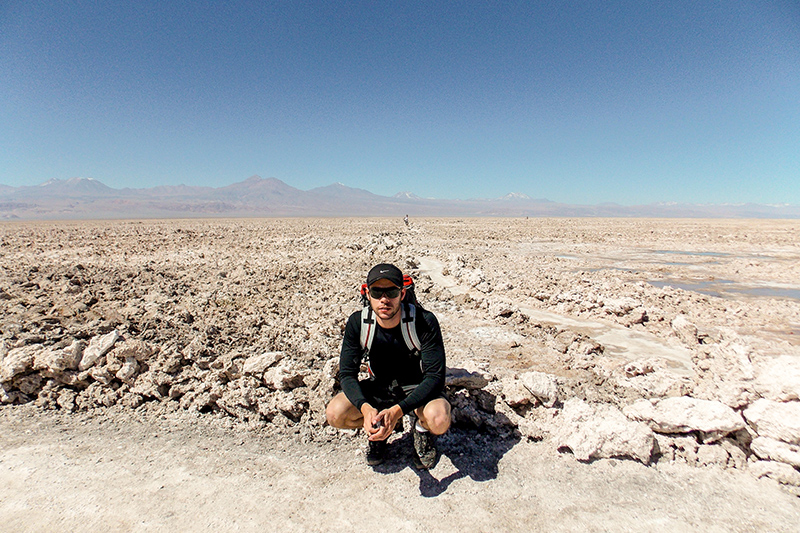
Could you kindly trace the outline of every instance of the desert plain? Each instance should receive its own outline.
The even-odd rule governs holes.
[[[413,219],[408,226],[397,218],[328,218],[3,222],[0,226],[0,523],[2,531],[53,531],[298,530],[494,531],[498,530],[599,531],[797,531],[800,512],[800,220],[485,218]],[[326,426],[323,408],[337,390],[338,349],[346,318],[360,307],[359,288],[368,269],[377,262],[393,262],[414,278],[419,301],[439,317],[448,358],[447,392],[453,406],[453,428],[438,440],[442,458],[429,473],[413,469],[408,431],[391,438],[388,462],[374,469],[365,465],[363,435]]]

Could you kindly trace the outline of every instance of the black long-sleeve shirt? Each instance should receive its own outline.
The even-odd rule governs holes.
[[[369,354],[370,366],[375,378],[375,385],[388,391],[395,385],[402,387],[416,386],[405,398],[397,403],[404,414],[424,405],[441,394],[445,381],[446,363],[444,346],[438,321],[433,313],[417,308],[416,329],[421,345],[421,352],[419,356],[412,354],[404,342],[400,326],[386,330],[376,323],[376,331]],[[341,351],[339,376],[342,389],[350,402],[359,409],[367,400],[359,384],[358,377],[363,354],[360,344],[361,311],[353,313],[349,318],[346,327]]]

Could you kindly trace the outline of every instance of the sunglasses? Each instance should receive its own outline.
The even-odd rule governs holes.
[[[374,299],[381,299],[384,295],[390,299],[396,298],[401,294],[401,289],[396,287],[381,288],[379,287],[370,287],[369,292],[370,296]]]

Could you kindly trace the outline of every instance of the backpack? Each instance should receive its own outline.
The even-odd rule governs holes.
[[[421,344],[416,331],[416,317],[417,311],[422,309],[416,298],[413,279],[407,275],[403,275],[403,283],[406,293],[401,303],[401,332],[407,347],[412,354],[419,357],[421,353]],[[377,324],[367,296],[367,286],[365,282],[361,287],[362,304],[360,342],[363,352],[363,362],[371,379],[375,379],[369,363],[369,352],[373,342]],[[420,366],[422,369],[422,362],[420,358]]]
[[[405,297],[403,298],[402,302],[411,304],[420,309],[422,308],[417,299],[415,292],[415,287],[413,279],[408,275],[403,275],[403,287],[406,291]],[[367,295],[368,289],[366,283],[363,283],[360,290],[362,306],[369,307],[369,301]]]

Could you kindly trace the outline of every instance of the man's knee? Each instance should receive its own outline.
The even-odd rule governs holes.
[[[440,435],[445,433],[449,429],[451,421],[450,414],[448,413],[437,413],[428,419],[429,430],[436,435]]]
[[[337,427],[341,427],[342,419],[341,413],[334,405],[331,401],[326,408],[326,418],[327,422],[330,426]]]
[[[451,422],[451,412],[450,405],[445,399],[440,399],[430,402],[423,410],[423,414],[428,430],[435,435],[440,435],[444,433],[449,429]]]
[[[337,428],[348,429],[352,426],[353,410],[355,409],[343,393],[339,393],[330,401],[326,408],[326,418],[329,425]]]
[[[329,403],[326,408],[326,415],[327,423],[331,426],[339,428],[342,428],[345,422],[344,409],[343,410],[337,394]]]

